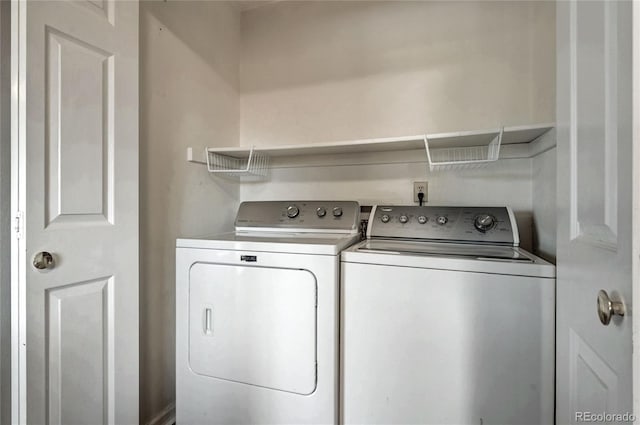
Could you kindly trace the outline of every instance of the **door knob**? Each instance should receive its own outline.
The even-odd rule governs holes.
[[[33,265],[36,269],[41,270],[51,269],[55,267],[55,263],[53,255],[51,253],[44,251],[37,253],[34,257],[33,261]]]
[[[611,300],[608,294],[605,290],[600,290],[598,294],[597,301],[598,315],[600,320],[603,325],[608,326],[613,316],[616,315],[624,317],[625,313],[625,307],[622,301],[615,300]]]

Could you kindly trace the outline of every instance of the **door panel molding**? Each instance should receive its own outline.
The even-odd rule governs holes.
[[[115,4],[114,0],[74,0],[75,4],[79,4],[106,19],[106,20],[110,25],[115,26]]]
[[[114,80],[115,58],[113,54],[47,25],[46,30],[46,80],[45,95],[46,99],[45,166],[45,228],[60,223],[79,225],[114,224]],[[96,99],[102,110],[83,107]]]
[[[574,329],[569,329],[570,373],[570,405],[572,412],[593,412],[593,398],[597,398],[596,402],[604,402],[598,412],[618,413],[618,377],[615,372]],[[585,380],[600,386],[602,391],[598,394],[591,393],[595,385],[585,385]],[[572,423],[580,423],[574,415]],[[591,392],[586,394],[581,391],[586,390]]]
[[[617,168],[618,155],[617,118],[617,67],[618,55],[616,26],[618,15],[616,2],[581,2],[574,0],[570,2],[569,50],[570,54],[570,193],[570,230],[571,240],[614,251],[618,248],[617,200],[618,195]],[[582,84],[591,84],[595,91],[602,88],[603,104],[580,97],[583,92],[577,88]],[[578,138],[585,144],[593,145],[604,142],[601,152],[594,154],[594,149],[579,149]],[[589,17],[590,8],[602,6],[602,14],[593,13]],[[602,41],[592,38],[601,29]],[[595,20],[590,25],[578,24],[589,19]],[[584,97],[592,97],[592,93],[586,93]],[[582,10],[584,19],[578,19]],[[600,71],[597,65],[603,66]]]
[[[47,326],[46,340],[47,364],[47,419],[49,424],[82,423],[109,424],[113,423],[114,413],[114,302],[113,298],[114,284],[114,276],[109,276],[52,288],[45,290]],[[102,367],[96,371],[92,366],[96,358],[100,358]],[[78,405],[86,404],[85,409],[78,409]],[[96,409],[96,405],[100,405],[102,409]]]

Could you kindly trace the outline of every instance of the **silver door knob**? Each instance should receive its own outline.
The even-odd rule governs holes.
[[[51,253],[44,251],[37,253],[34,257],[33,261],[33,265],[36,269],[41,270],[51,269],[55,267],[55,263],[53,255]]]
[[[598,316],[602,324],[608,326],[613,316],[617,315],[623,317],[624,317],[625,313],[625,307],[623,302],[616,300],[611,300],[608,294],[605,290],[600,290],[598,294],[597,301]]]

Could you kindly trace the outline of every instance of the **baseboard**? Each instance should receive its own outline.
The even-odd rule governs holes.
[[[176,415],[175,402],[173,402],[168,405],[148,422],[147,425],[171,425],[175,424],[176,419]]]

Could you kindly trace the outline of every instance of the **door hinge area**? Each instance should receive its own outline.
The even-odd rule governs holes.
[[[22,211],[18,211],[15,215],[14,220],[14,228],[15,234],[18,239],[22,238],[23,232],[24,215]]]

